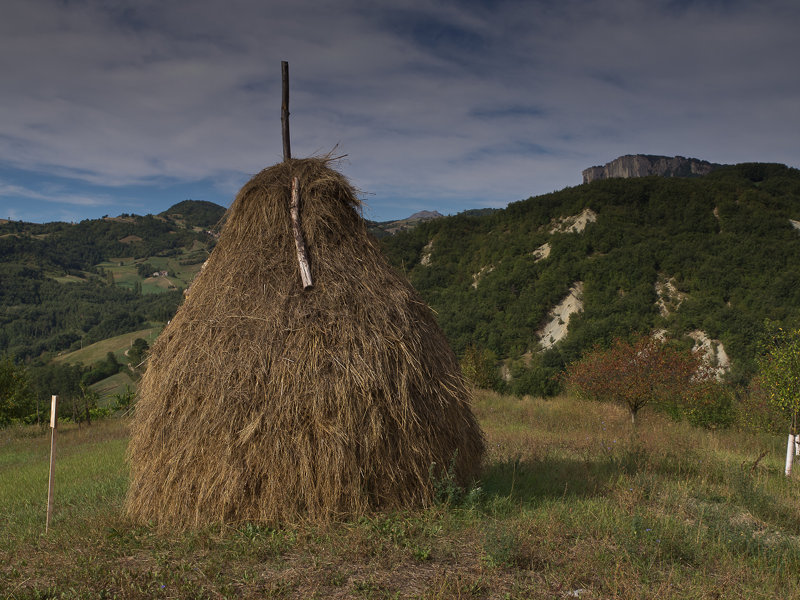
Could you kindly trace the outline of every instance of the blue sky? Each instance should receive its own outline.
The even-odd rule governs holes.
[[[329,152],[348,155],[338,166],[364,194],[367,218],[390,220],[424,209],[450,213],[484,206],[501,207],[510,202],[581,183],[581,170],[632,153],[692,156],[716,162],[770,161],[800,167],[800,79],[798,75],[800,4],[794,0],[729,1],[581,0],[423,2],[419,0],[282,2],[249,0],[4,0],[0,33],[0,217],[33,221],[74,220],[126,213],[157,213],[188,197],[229,205],[241,185],[254,173],[281,160],[280,115],[280,60],[290,61],[292,150],[295,158]]]

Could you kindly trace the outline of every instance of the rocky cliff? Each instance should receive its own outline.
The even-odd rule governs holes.
[[[618,158],[602,166],[596,166],[586,169],[582,172],[584,184],[600,179],[641,177],[651,175],[656,175],[670,177],[687,177],[704,175],[724,165],[713,163],[703,160],[678,156],[672,157],[648,155],[627,155]]]

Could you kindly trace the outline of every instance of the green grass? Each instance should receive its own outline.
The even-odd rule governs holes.
[[[127,441],[125,424],[120,420],[109,420],[80,428],[73,424],[60,425],[56,442],[57,467],[55,484],[57,503],[52,526],[69,530],[86,519],[93,520],[100,512],[117,510],[127,484],[127,474],[123,459]],[[41,536],[47,497],[50,443],[49,427],[44,434],[34,427],[0,432],[0,508],[0,528],[5,533],[0,538],[0,552],[6,552],[10,546],[37,542]]]
[[[115,420],[60,433],[55,522],[49,535],[43,535],[49,437],[32,428],[0,431],[0,597],[127,598],[566,598],[577,589],[583,598],[785,598],[800,597],[800,483],[782,476],[782,440],[731,431],[707,432],[647,411],[633,435],[627,414],[613,406],[579,402],[570,398],[518,399],[479,391],[474,407],[487,435],[488,454],[480,482],[454,505],[374,516],[320,527],[308,523],[278,528],[255,524],[216,527],[182,534],[164,534],[127,522],[120,512],[126,486],[124,461],[125,421]]]
[[[205,246],[196,240],[190,248],[184,248],[174,256],[152,256],[145,259],[136,261],[129,257],[114,258],[96,265],[113,274],[115,285],[126,288],[134,289],[136,283],[141,281],[143,294],[159,293],[176,288],[184,289],[188,287],[202,266],[202,261],[189,265],[181,265],[179,262],[195,257],[198,251]],[[167,278],[160,278],[140,277],[137,270],[137,265],[142,262],[146,262],[152,266],[154,271],[167,271],[174,275]]]
[[[87,279],[75,276],[76,275],[65,275],[61,276],[53,277],[53,279],[60,283],[83,283],[87,282]]]
[[[159,323],[154,323],[152,327],[102,340],[78,350],[60,355],[54,358],[53,362],[62,363],[91,365],[106,358],[108,352],[113,352],[120,362],[125,362],[124,352],[129,348],[135,339],[144,338],[151,345],[164,326]]]
[[[136,389],[136,384],[127,372],[123,371],[112,376],[102,380],[90,386],[91,389],[99,394],[99,406],[104,407],[110,405],[114,395],[123,393],[127,387],[134,390]]]

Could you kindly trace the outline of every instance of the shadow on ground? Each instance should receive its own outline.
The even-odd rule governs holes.
[[[483,472],[479,483],[487,497],[512,497],[524,502],[534,502],[538,500],[566,497],[588,497],[602,494],[608,483],[621,475],[634,475],[644,468],[645,457],[640,452],[628,451],[615,455],[585,459],[578,457],[571,458],[547,456],[542,458],[526,459],[512,459],[488,464]]]

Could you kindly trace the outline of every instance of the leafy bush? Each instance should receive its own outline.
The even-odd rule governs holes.
[[[537,362],[530,367],[521,372],[513,381],[511,385],[511,391],[518,396],[522,396],[527,395],[541,397],[548,397],[556,395],[560,391],[559,370],[555,368],[543,366]]]
[[[729,387],[713,379],[700,382],[696,382],[688,389],[684,397],[683,412],[691,424],[711,429],[729,427],[735,422],[737,415],[733,392]]]
[[[761,377],[757,376],[752,379],[749,384],[743,391],[738,400],[736,408],[737,415],[736,420],[738,426],[744,429],[756,431],[762,431],[775,434],[786,434],[786,415],[776,406],[770,400],[769,392],[765,388]]]
[[[82,376],[81,383],[85,386],[89,386],[97,382],[112,376],[120,371],[122,367],[113,352],[108,352],[105,360],[96,363],[93,368]]]
[[[462,373],[467,380],[475,386],[480,388],[496,390],[500,384],[500,380],[497,369],[497,360],[495,355],[490,351],[473,345],[469,345],[466,350],[460,364]]]
[[[114,400],[112,408],[115,411],[128,411],[135,404],[136,396],[136,391],[131,388],[130,386],[126,385],[123,392],[114,394],[113,397]]]

